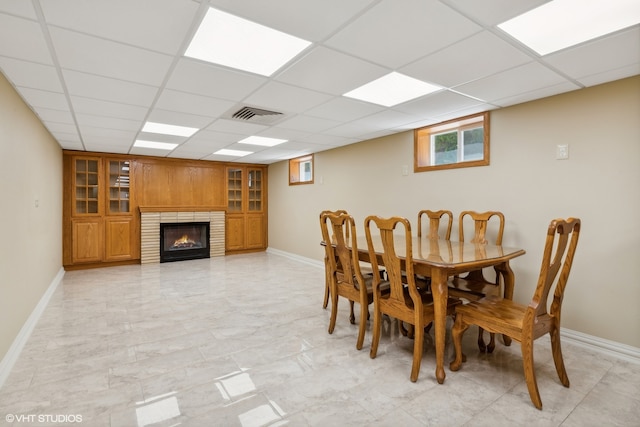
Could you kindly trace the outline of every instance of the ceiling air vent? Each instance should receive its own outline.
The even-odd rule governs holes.
[[[252,123],[267,125],[274,124],[286,116],[283,113],[256,107],[248,106],[243,106],[240,108],[236,107],[226,114],[227,118]]]

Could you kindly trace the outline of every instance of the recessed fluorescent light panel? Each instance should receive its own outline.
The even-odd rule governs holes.
[[[222,155],[229,156],[242,157],[251,154],[253,154],[253,152],[249,151],[236,150],[226,149],[221,149],[213,153],[215,155]]]
[[[572,0],[555,0],[498,25],[498,27],[536,52],[540,55],[545,55],[640,23],[640,0],[618,0],[596,1]]]
[[[178,144],[172,143],[157,142],[151,141],[140,140],[136,140],[133,147],[146,148],[156,149],[163,150],[172,150],[178,146]]]
[[[361,100],[389,107],[411,100],[442,89],[441,87],[418,80],[396,72],[393,72],[349,92],[344,94],[344,96]]]
[[[262,75],[269,76],[309,46],[311,42],[295,37],[273,29],[215,9],[209,8],[202,22],[185,53],[186,56]]]
[[[256,136],[251,136],[237,142],[239,143],[248,144],[271,147],[288,141],[285,139],[281,139],[271,138]]]
[[[171,135],[178,136],[189,137],[199,130],[198,128],[187,127],[151,122],[146,122],[142,130],[144,132]]]

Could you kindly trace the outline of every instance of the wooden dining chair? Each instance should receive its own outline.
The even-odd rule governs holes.
[[[422,219],[425,215],[428,219],[428,232],[426,236],[429,239],[441,239],[450,240],[453,222],[453,215],[451,211],[445,210],[431,211],[433,210],[421,210],[418,214],[418,225],[417,236],[422,238]],[[441,230],[442,217],[447,217],[447,224],[445,230]]]
[[[338,213],[326,213],[321,216],[323,238],[327,252],[328,267],[327,268],[330,287],[331,307],[330,321],[328,330],[329,334],[333,333],[337,318],[339,297],[344,297],[350,302],[350,323],[355,325],[354,303],[358,303],[360,307],[360,316],[359,329],[356,347],[359,351],[363,345],[367,320],[369,316],[368,306],[373,302],[373,278],[381,276],[372,274],[363,274],[358,257],[356,228],[354,219],[345,212]],[[388,286],[381,284],[381,292],[388,290]]]
[[[325,246],[325,256],[324,260],[325,268],[325,288],[323,304],[323,308],[327,308],[329,300],[330,292],[330,282],[328,274],[329,274],[328,269],[328,260],[327,249]],[[327,210],[320,212],[320,222],[321,228],[327,224],[323,224],[323,215],[330,213],[336,214],[340,214],[342,213],[347,214],[347,210],[338,210],[334,211]],[[346,235],[347,239],[350,236]],[[326,245],[327,242],[323,240]],[[333,241],[333,238],[330,240]]]
[[[417,234],[418,238],[422,238],[423,225],[422,222],[424,217],[428,218],[426,234],[426,239],[441,239],[450,240],[450,238],[453,222],[453,215],[451,211],[445,210],[431,211],[433,210],[421,210],[418,214],[418,225]],[[421,292],[430,292],[430,278],[422,275],[415,274],[416,283]],[[413,337],[413,327],[405,328],[402,322],[398,322],[399,330],[402,335],[406,336]],[[443,217],[446,217],[446,226],[441,228],[441,222],[443,222]],[[403,273],[403,282],[407,283],[404,277],[405,273]],[[429,331],[429,326],[427,326],[425,331]]]
[[[466,329],[473,324],[493,333],[505,334],[521,343],[521,347],[525,379],[531,399],[536,408],[543,409],[535,375],[533,343],[538,338],[548,333],[551,341],[552,354],[558,376],[564,386],[569,388],[569,381],[562,356],[560,334],[561,309],[566,286],[577,246],[581,225],[580,219],[570,218],[553,220],[548,227],[546,239],[538,281],[531,301],[525,305],[497,296],[491,296],[457,307],[455,321],[452,331],[452,337],[455,349],[455,359],[450,365],[451,371],[457,371],[466,358],[462,352],[462,338]],[[548,310],[548,296],[553,291],[553,299]]]
[[[505,219],[503,213],[496,211],[489,211],[481,213],[473,211],[462,211],[459,216],[459,242],[466,241],[482,245],[490,242],[487,236],[490,226],[494,224],[491,243],[497,245],[501,245],[503,236]],[[486,278],[482,269],[467,273],[464,277],[454,276],[448,282],[450,296],[465,299],[469,301],[475,301],[489,295],[498,295],[500,291],[500,276],[498,270],[495,270],[495,279],[490,280]],[[493,352],[495,346],[495,334],[490,334],[489,344],[485,345],[482,328],[478,332],[478,345],[481,351]],[[465,222],[473,224],[473,233],[465,232]],[[509,339],[505,338],[505,344],[510,345]]]
[[[373,280],[374,300],[374,316],[373,335],[370,353],[370,358],[375,358],[380,340],[383,314],[402,322],[412,325],[415,331],[423,331],[425,327],[433,321],[434,317],[433,297],[430,293],[420,292],[417,287],[415,281],[412,251],[412,240],[410,223],[406,218],[394,217],[386,219],[375,216],[370,216],[365,219],[365,231],[370,260],[374,271],[378,268],[377,252],[382,254],[382,262],[386,270],[390,288],[390,292],[382,293],[382,284],[380,278],[375,275]],[[410,378],[412,382],[417,381],[421,364],[424,338],[424,333],[414,333],[414,339],[413,360]],[[394,234],[397,227],[398,235],[403,235],[403,260],[397,252],[394,243]],[[380,235],[381,243],[376,247],[373,242],[370,223],[374,223]],[[453,314],[455,305],[460,302],[451,298],[447,305],[447,314]],[[405,270],[407,283],[403,283],[402,274]]]

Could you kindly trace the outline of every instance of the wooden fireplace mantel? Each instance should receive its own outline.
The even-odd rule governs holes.
[[[226,211],[226,207],[216,206],[140,206],[139,209],[140,213],[161,212],[201,212],[222,211]]]

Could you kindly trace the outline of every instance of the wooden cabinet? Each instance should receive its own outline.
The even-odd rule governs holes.
[[[252,166],[227,166],[227,208],[226,231],[226,252],[258,250],[265,249],[267,244],[266,219],[266,178],[267,171],[266,167]]]
[[[130,185],[130,160],[121,158],[65,155],[65,164],[64,237],[63,264],[67,266],[129,260],[134,259],[136,239],[134,215],[132,211]]]
[[[179,159],[170,159],[147,156],[125,156],[114,154],[93,153],[65,150],[63,154],[64,167],[63,192],[63,266],[70,269],[87,268],[140,262],[142,245],[140,213],[142,209],[160,211],[225,211],[225,252],[237,252],[265,250],[267,245],[267,166]]]

